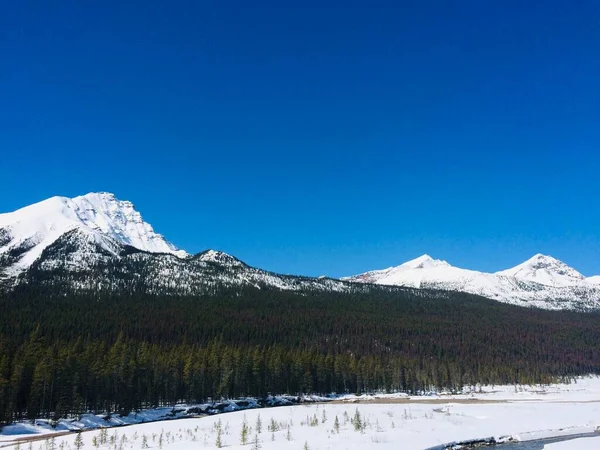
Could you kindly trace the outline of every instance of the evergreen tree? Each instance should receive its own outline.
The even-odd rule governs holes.
[[[359,412],[358,408],[357,408],[353,417],[352,421],[355,431],[362,431],[363,429],[363,425],[361,416]]]
[[[255,436],[253,442],[252,450],[259,450],[261,447],[260,442],[258,436],[258,434],[255,434]]]
[[[215,444],[217,448],[222,448],[223,444],[222,439],[222,424],[220,418],[218,422],[217,421],[216,430],[217,434]]]
[[[241,445],[246,445],[248,442],[248,435],[249,431],[246,420],[246,418],[244,415],[244,419],[242,425],[241,436],[240,441]]]
[[[260,415],[261,414],[258,414],[256,424],[256,430],[258,434],[262,433],[262,421]]]
[[[78,432],[76,435],[74,442],[75,449],[77,450],[81,450],[81,449],[84,445],[83,440],[81,434],[81,432]]]

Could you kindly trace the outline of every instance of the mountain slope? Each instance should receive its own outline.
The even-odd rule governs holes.
[[[513,277],[520,280],[528,282],[538,283],[543,285],[556,287],[569,286],[582,282],[586,279],[582,274],[578,272],[564,263],[550,256],[537,254],[528,260],[510,269],[495,273],[501,276]]]
[[[150,224],[144,221],[131,202],[118,200],[111,193],[91,193],[86,195],[73,198],[53,197],[10,213],[0,214],[0,272],[5,276],[16,275],[30,267],[41,255],[45,249],[66,233],[77,229],[83,240],[93,241],[107,250],[114,252],[115,243],[132,246],[144,251],[156,253],[169,253],[186,258],[186,253],[178,249],[154,231]]]
[[[466,292],[513,304],[552,309],[600,310],[600,277],[585,277],[565,264],[549,256],[537,255],[516,267],[493,274],[453,267],[448,262],[434,259],[426,255],[396,267],[373,271],[339,280],[282,275],[254,268],[226,253],[210,250],[192,256],[174,246],[154,231],[130,202],[118,200],[110,193],[92,193],[73,198],[54,197],[7,214],[0,214],[0,284],[10,289],[23,284],[52,286],[63,292],[71,291],[157,293],[171,295],[195,295],[233,287],[303,291],[368,292],[372,285],[411,288]]]
[[[507,303],[551,309],[572,309],[587,310],[600,308],[600,283],[595,276],[588,279],[562,262],[551,257],[539,254],[514,268],[492,274],[454,267],[445,261],[437,260],[425,255],[395,267],[368,272],[342,279],[349,281],[382,285],[437,289],[472,293]]]
[[[269,288],[300,291],[357,291],[357,286],[349,283],[325,278],[320,279],[281,275],[250,267],[236,258],[223,252],[210,250],[192,256],[174,246],[154,231],[150,224],[146,223],[130,202],[118,200],[110,193],[92,193],[73,198],[54,197],[10,213],[0,215],[0,284],[12,288],[22,284],[50,286],[64,292],[72,291],[158,293],[172,295],[194,295],[232,287]],[[362,287],[358,291],[366,291],[369,287]]]
[[[101,240],[90,239],[89,234],[79,229],[74,229],[64,234],[44,250],[38,259],[17,278],[16,284],[50,286],[63,292],[77,291],[82,292],[103,292],[178,295],[195,295],[213,292],[224,288],[241,287],[265,288],[301,291],[319,290],[324,291],[365,291],[369,289],[366,285],[359,289],[353,284],[331,279],[319,279],[276,274],[251,267],[234,257],[222,252],[209,250],[187,258],[181,258],[173,254],[146,252],[104,236]]]

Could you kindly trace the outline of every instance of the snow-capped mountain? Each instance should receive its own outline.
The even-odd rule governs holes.
[[[394,286],[400,286],[458,291],[471,293],[508,303],[551,309],[600,309],[600,276],[586,278],[574,269],[553,257],[538,254],[513,268],[493,273],[488,273],[454,267],[445,261],[432,259],[428,254],[395,267],[372,271],[342,279],[347,281]]]
[[[537,254],[528,260],[510,269],[495,273],[501,276],[514,277],[520,280],[555,287],[568,286],[580,283],[586,279],[583,275],[563,262],[549,256]]]
[[[119,200],[111,193],[92,193],[74,198],[53,197],[10,213],[0,214],[0,287],[11,289],[24,285],[47,285],[60,291],[81,290],[96,292],[134,292],[187,295],[209,293],[221,288],[249,286],[276,290],[366,292],[375,290],[422,289],[436,289],[441,293],[428,295],[448,295],[441,291],[454,291],[475,294],[508,303],[552,309],[600,309],[600,276],[587,278],[565,264],[551,257],[538,254],[516,267],[495,273],[487,273],[454,267],[447,262],[424,255],[399,266],[369,272],[340,280],[282,275],[255,268],[224,252],[209,250],[193,255],[178,249],[154,231],[130,202]]]
[[[587,282],[593,284],[600,285],[600,276],[592,276],[587,278]]]
[[[83,239],[93,241],[109,252],[115,252],[115,243],[131,246],[143,251],[155,253],[168,253],[187,258],[187,253],[178,249],[153,230],[152,226],[144,221],[131,202],[118,200],[111,193],[91,193],[73,198],[53,197],[10,213],[0,214],[0,258],[4,260],[4,276],[15,275],[31,266],[41,255],[45,249],[66,233],[77,230]]]
[[[111,193],[91,193],[73,198],[53,197],[10,213],[0,214],[0,285],[11,288],[23,284],[40,283],[66,289],[101,291],[154,292],[174,294],[205,293],[221,287],[242,286],[266,287],[287,290],[355,290],[355,285],[337,280],[280,275],[250,267],[233,256],[214,250],[208,250],[193,256],[177,248],[155,232],[150,224],[146,223],[130,201],[120,201]]]

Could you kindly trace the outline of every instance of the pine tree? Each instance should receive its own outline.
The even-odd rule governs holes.
[[[252,450],[260,450],[261,446],[260,447],[260,442],[258,436],[258,434],[255,434],[255,439],[254,437],[253,443]]]
[[[262,433],[262,421],[260,415],[261,414],[258,414],[256,424],[256,430],[258,434]]]
[[[275,432],[279,430],[279,426],[276,421],[272,418],[271,417],[270,423],[268,426],[268,431]]]
[[[353,418],[352,421],[355,431],[362,431],[363,428],[361,416],[357,408],[356,410]]]
[[[75,449],[77,450],[81,450],[81,449],[84,445],[83,440],[81,434],[81,432],[78,432],[76,436],[74,441]]]
[[[107,428],[102,428],[100,432],[100,443],[101,445],[105,445],[107,442],[108,431]]]
[[[335,417],[334,424],[334,430],[338,435],[340,431],[340,426],[337,414]]]
[[[246,419],[245,415],[243,420],[241,434],[240,441],[241,445],[246,445],[248,442],[248,435],[249,431],[246,420]]]
[[[222,448],[223,445],[222,440],[222,424],[220,418],[219,420],[216,427],[217,433],[216,441],[215,444],[217,448]]]

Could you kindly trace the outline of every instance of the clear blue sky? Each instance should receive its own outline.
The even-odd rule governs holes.
[[[558,257],[587,275],[600,274],[600,6],[597,1],[339,1],[213,1],[40,1],[6,2],[0,16],[0,211],[9,211],[54,195],[74,196],[93,191],[110,191],[133,202],[156,230],[190,253],[213,247],[232,253],[250,264],[285,273],[339,276],[395,265],[425,253],[462,267],[493,271],[513,266],[540,251]]]

